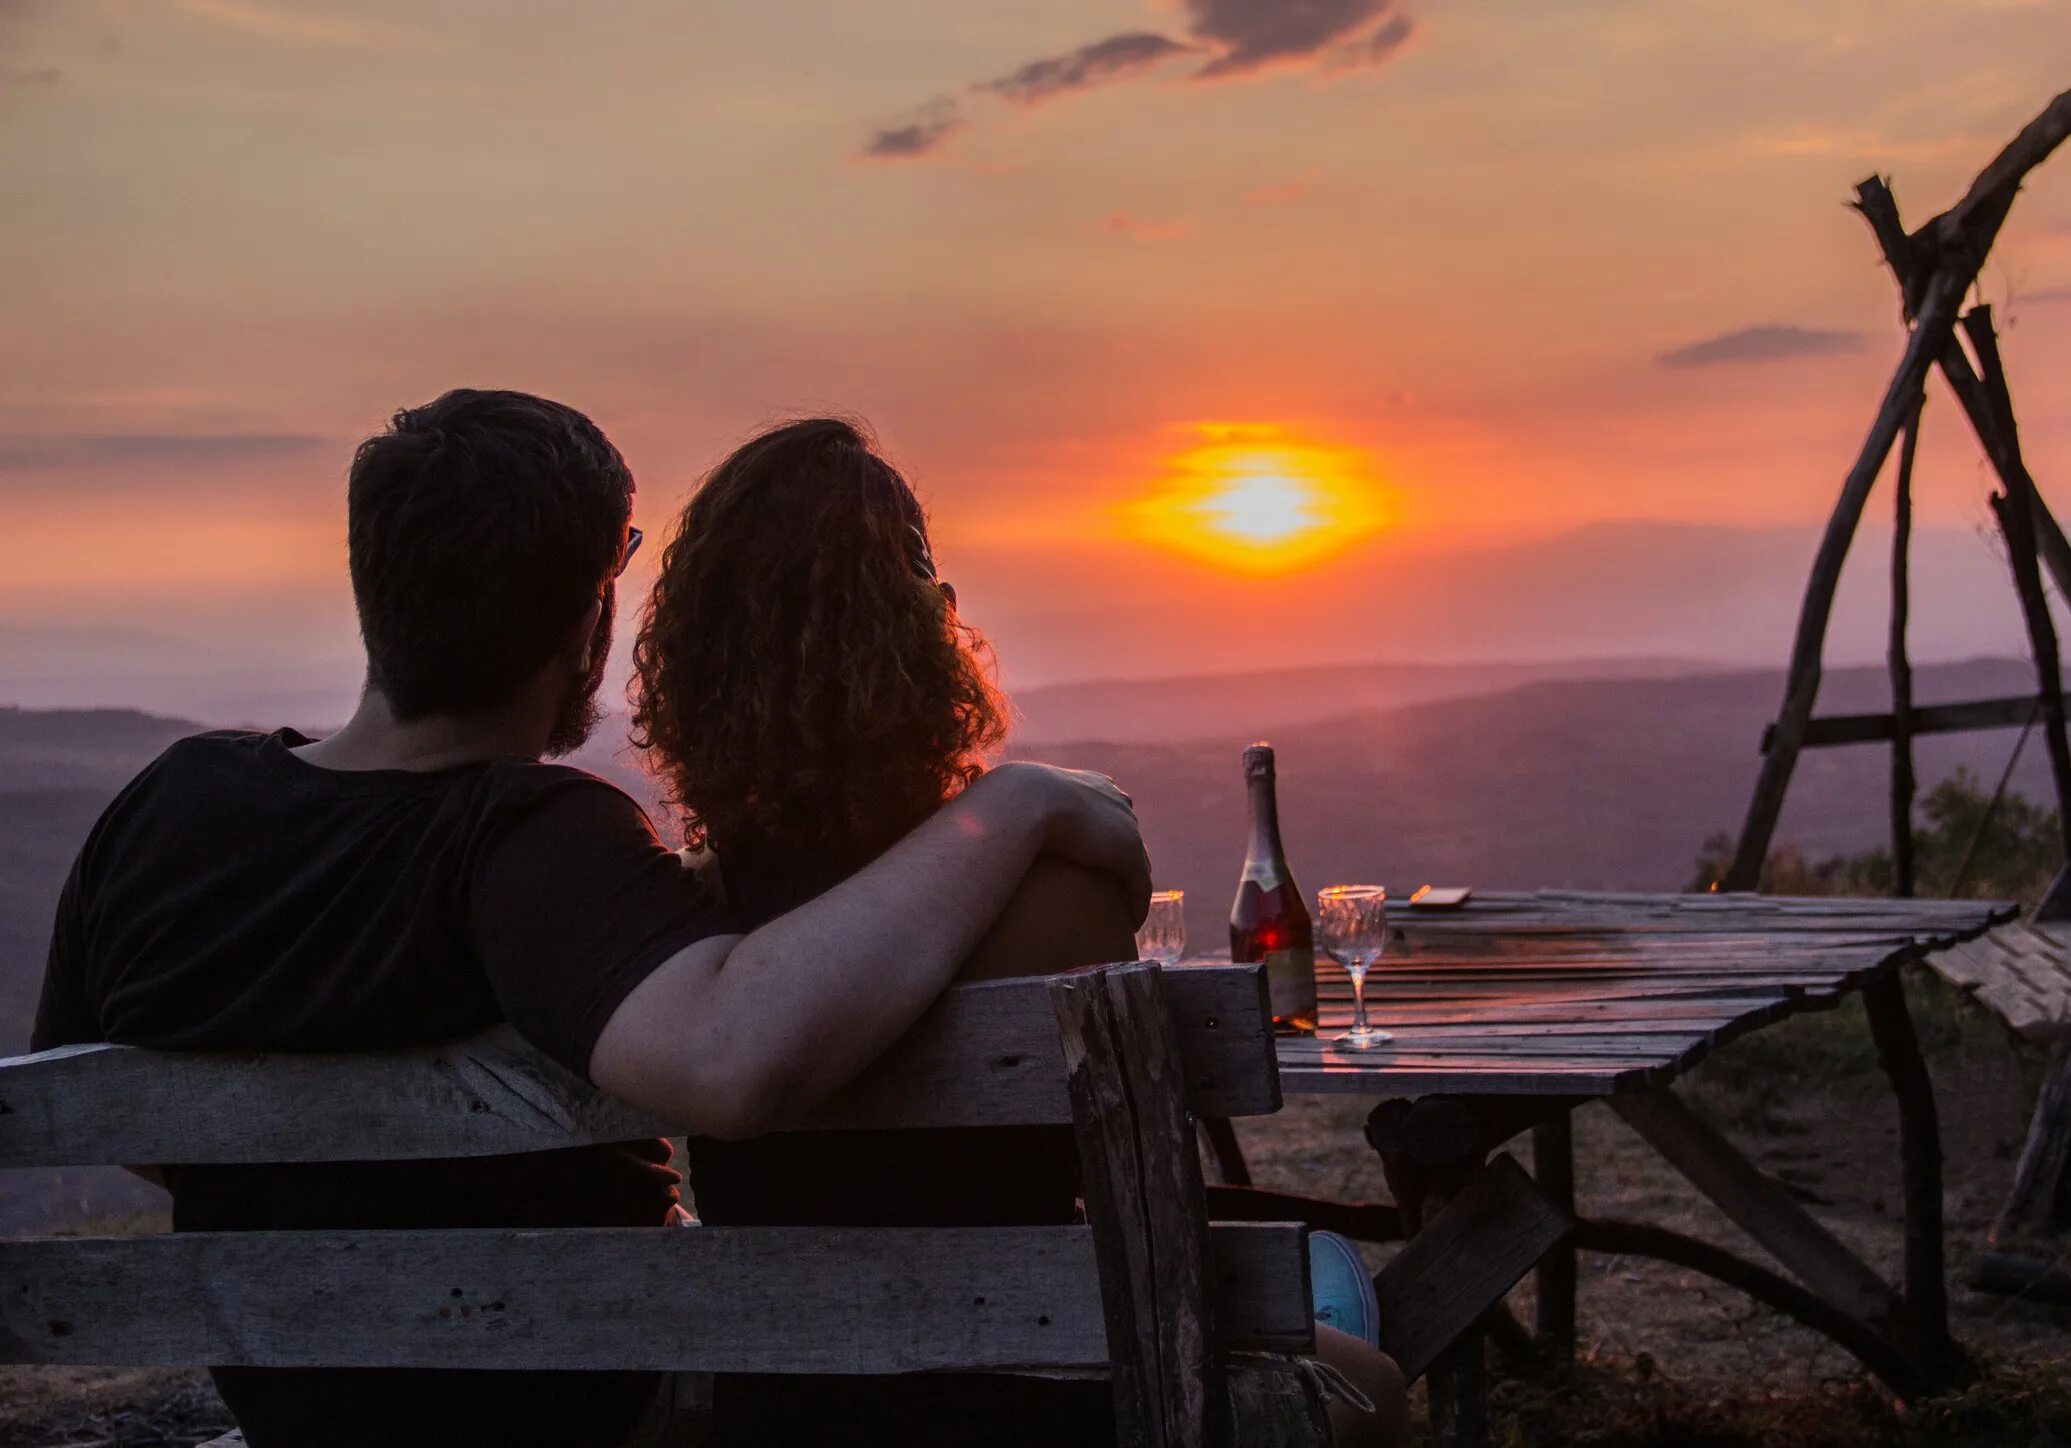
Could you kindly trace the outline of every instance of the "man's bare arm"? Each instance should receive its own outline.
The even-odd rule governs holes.
[[[817,898],[747,935],[704,940],[670,958],[630,993],[606,1023],[591,1054],[590,1076],[601,1088],[690,1131],[721,1136],[749,1136],[792,1117],[844,1084],[894,1042],[948,984],[1008,903],[1039,855],[1051,854],[1113,876],[1139,919],[1149,890],[1148,866],[1129,799],[1103,777],[1026,763],[995,768],[873,863]]]

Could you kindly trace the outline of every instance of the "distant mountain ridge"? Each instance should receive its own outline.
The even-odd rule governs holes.
[[[1313,670],[1084,686],[1040,703],[1044,718],[1069,721],[1075,708],[1144,735],[1169,708],[1180,707],[1173,736],[1064,741],[1016,736],[1012,752],[1110,772],[1134,795],[1161,884],[1184,888],[1194,949],[1219,951],[1246,835],[1239,750],[1262,733],[1278,746],[1282,821],[1296,878],[1309,890],[1337,881],[1376,880],[1400,889],[1428,882],[1499,888],[1558,886],[1673,890],[1687,883],[1704,837],[1737,828],[1755,775],[1759,735],[1780,701],[1780,670],[1678,673],[1676,660],[1654,660],[1621,677],[1541,678],[1501,685],[1502,666],[1439,667],[1419,680],[1399,666],[1371,666],[1398,699],[1419,689],[1483,689],[1374,708],[1346,708],[1348,692],[1291,689]],[[127,710],[35,711],[0,707],[0,1055],[25,1045],[57,894],[79,842],[114,792],[170,741],[204,726]],[[1778,837],[1816,854],[1858,850],[1884,841],[1887,751],[1868,747],[1810,752],[1802,760]],[[17,1174],[0,1172],[0,1231],[128,1207],[144,1190],[120,1173]],[[2033,688],[2032,668],[2020,660],[1986,658],[1919,669],[1921,701],[2018,694]],[[1991,780],[2008,759],[2014,731],[1921,739],[1919,775],[1929,785],[1961,763]],[[606,774],[662,814],[618,721],[572,761]],[[1820,706],[1827,713],[1872,710],[1886,703],[1882,669],[1830,670]],[[2049,797],[2046,751],[2031,743],[2014,780],[2031,799]]]
[[[1666,677],[1719,672],[1717,663],[1686,659],[1639,657],[1528,662],[1408,663],[1387,661],[1305,666],[1241,673],[1199,674],[1139,680],[1098,680],[1015,691],[1013,733],[1017,746],[1039,742],[1171,742],[1269,730],[1338,715],[1499,692],[1535,681]]]

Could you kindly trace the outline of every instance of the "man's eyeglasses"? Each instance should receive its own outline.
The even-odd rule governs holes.
[[[956,604],[956,593],[953,586],[939,577],[926,536],[917,525],[908,524],[911,540],[909,547],[909,559],[915,571],[921,578],[936,585],[944,595],[952,609]]]
[[[634,555],[638,550],[644,538],[643,530],[636,526],[629,525],[624,546],[613,577],[622,576]]]

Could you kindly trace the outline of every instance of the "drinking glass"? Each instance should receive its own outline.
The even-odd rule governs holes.
[[[1184,891],[1174,889],[1157,891],[1152,894],[1148,915],[1135,936],[1139,958],[1158,961],[1162,965],[1172,965],[1181,958],[1186,944],[1183,913]]]
[[[1364,982],[1368,968],[1383,956],[1387,942],[1386,890],[1376,885],[1336,885],[1319,891],[1317,921],[1322,947],[1344,967],[1353,984],[1355,1008],[1351,1030],[1335,1038],[1336,1044],[1351,1049],[1367,1049],[1393,1040],[1392,1034],[1369,1025],[1364,1000]]]

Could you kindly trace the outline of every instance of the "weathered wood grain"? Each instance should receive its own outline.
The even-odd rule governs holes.
[[[218,1233],[0,1242],[0,1362],[119,1365],[239,1365],[882,1373],[957,1367],[1097,1367],[1109,1359],[1091,1229],[1062,1226],[1034,1228],[861,1229],[699,1228]],[[1233,1349],[1275,1350],[1311,1331],[1303,1228],[1294,1225],[1236,1224],[1213,1228],[1210,1281]]]
[[[1763,1174],[1669,1091],[1660,1089],[1611,1098],[1611,1108],[1736,1224],[1821,1297],[1864,1322],[1880,1325],[1897,1323],[1902,1315],[1898,1296],[1881,1278],[1807,1212],[1782,1186]]]
[[[1213,1310],[1206,1284],[1205,1197],[1191,1122],[1185,1110],[1177,1048],[1160,990],[1162,971],[1147,962],[1056,978],[1049,985],[1078,1141],[1083,1195],[1099,1264],[1107,1354],[1113,1380],[1118,1437],[1126,1448],[1205,1448],[1227,1410],[1214,1348]]]
[[[503,1028],[456,1044],[402,1052],[333,1056],[158,1053],[117,1046],[76,1046],[0,1062],[0,1166],[363,1160],[494,1155],[681,1133],[595,1091]],[[1054,1019],[1040,978],[958,985],[878,1064],[797,1126],[842,1129],[1061,1123],[1070,1119]],[[1262,967],[1224,965],[1178,972],[1167,993],[1190,1105],[1205,1114],[1237,1116],[1275,1111],[1281,1098],[1272,1036],[1256,1015],[1264,990]]]
[[[2012,1188],[1987,1238],[1994,1247],[2030,1244],[2060,1231],[2066,1226],[2063,1203],[2067,1163],[2071,1163],[2071,1041],[2061,1042],[2052,1051],[2050,1065],[2034,1107]]]
[[[1549,1203],[1515,1161],[1499,1154],[1438,1212],[1374,1278],[1381,1309],[1381,1347],[1412,1381],[1516,1284],[1571,1229],[1572,1218]]]

